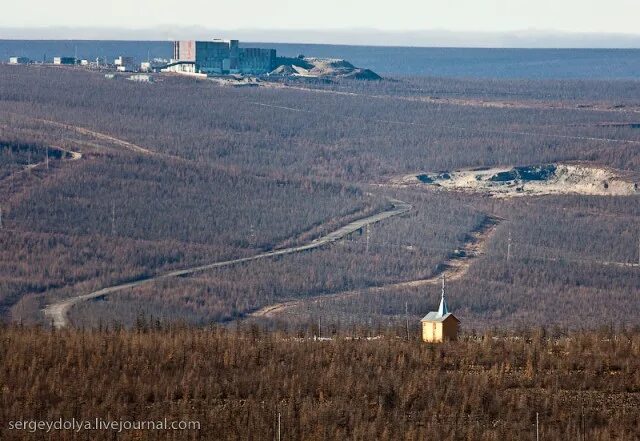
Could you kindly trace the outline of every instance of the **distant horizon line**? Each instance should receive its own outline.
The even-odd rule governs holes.
[[[318,46],[339,46],[362,47],[396,48],[413,49],[459,49],[514,50],[622,50],[640,50],[640,46],[636,47],[591,46],[479,46],[420,45],[398,44],[332,43],[327,43],[296,41],[276,41],[240,40],[243,42],[261,44],[295,45]],[[89,42],[132,42],[169,43],[180,40],[187,40],[206,41],[206,39],[200,38],[154,39],[142,39],[96,38],[5,38],[0,36],[0,41],[34,41]]]
[[[380,30],[369,28],[323,30],[317,29],[218,29],[199,26],[167,26],[136,28],[69,26],[5,27],[0,26],[0,40],[58,41],[149,41],[158,42],[184,39],[201,40],[209,40],[217,36],[225,36],[244,41],[259,43],[315,45],[396,47],[419,48],[452,48],[469,49],[474,48],[497,49],[640,49],[640,34],[593,32],[578,32],[532,29],[509,31],[457,31],[432,29],[400,31]]]

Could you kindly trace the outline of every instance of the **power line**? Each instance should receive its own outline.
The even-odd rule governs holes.
[[[579,262],[592,263],[604,265],[612,265],[633,267],[640,266],[640,256],[638,263],[630,262],[608,261],[591,258],[571,257],[560,255],[553,257],[534,255],[522,256],[521,259],[534,259],[548,261],[558,261]],[[557,250],[555,248],[539,245],[528,244],[524,243],[518,243],[524,247],[548,250]],[[640,251],[640,242],[639,244],[639,253]],[[518,254],[523,255],[523,252]]]
[[[525,136],[555,138],[576,140],[583,141],[594,141],[612,143],[640,144],[640,140],[621,139],[596,137],[591,136],[571,135],[556,134],[550,133],[508,130],[485,129],[478,127],[470,127],[447,125],[435,126],[427,123],[407,121],[389,120],[374,118],[369,118],[345,115],[338,115],[325,113],[324,116],[330,116],[339,118],[360,120],[367,122],[374,122],[390,124],[447,129],[468,132],[481,132],[493,134],[507,134]],[[291,111],[308,113],[316,115],[322,115],[312,110],[266,104],[258,102],[248,102],[249,104]]]
[[[574,257],[559,255],[556,257],[552,257],[537,255],[530,255],[528,256],[521,252],[519,252],[520,260],[527,259],[533,259],[549,261],[558,261],[579,262],[592,263],[606,265],[631,266],[630,267],[640,266],[640,237],[638,240],[638,260],[637,264],[634,257],[631,262],[606,261],[596,258]],[[508,239],[506,260],[508,261],[514,258],[513,250],[516,245],[519,245],[521,249],[532,248],[551,250],[558,250],[555,248],[530,244],[523,242],[516,242],[512,239],[510,231]],[[414,249],[428,251],[441,251],[451,253],[455,253],[457,248],[453,247],[437,247],[426,246]],[[386,242],[386,243],[377,243],[376,248],[400,248],[415,247],[414,245]],[[479,254],[473,253],[466,257],[478,257]],[[493,255],[485,252],[484,255]],[[460,247],[464,248],[464,244],[461,244]]]
[[[576,262],[593,263],[603,265],[609,265],[628,266],[633,267],[640,266],[640,239],[639,237],[638,250],[638,262],[635,264],[635,256],[631,262],[605,261],[594,258],[588,258],[572,257],[560,255],[557,257],[552,257],[537,255],[530,255],[528,256],[521,252],[520,254],[520,260],[527,259],[532,259],[548,261],[559,261]],[[556,248],[548,247],[520,242],[516,242],[512,240],[507,245],[507,260],[514,258],[513,253],[513,248],[518,244],[522,249],[527,248],[535,248],[549,250],[556,250]],[[453,253],[456,251],[456,247],[436,247],[426,246],[414,249],[429,251],[439,251]],[[378,243],[375,248],[405,248],[409,246],[416,247],[413,245],[409,245],[397,243]],[[479,257],[479,254],[474,253],[466,256],[468,257]],[[494,254],[490,254],[485,252],[484,255],[498,257]]]

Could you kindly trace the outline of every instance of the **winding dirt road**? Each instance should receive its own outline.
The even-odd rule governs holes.
[[[47,147],[52,150],[57,150],[67,154],[69,156],[60,158],[60,160],[65,161],[76,161],[82,158],[82,153],[74,151],[55,145],[51,145]],[[37,168],[45,167],[47,163],[45,159],[44,161],[26,165],[23,169],[9,175],[4,179],[10,178],[17,175],[31,171]],[[4,127],[8,127],[8,125],[0,122],[0,128]],[[51,158],[50,160],[53,161],[57,159]]]
[[[82,153],[74,151],[69,150],[58,146],[49,146],[50,149],[58,150],[65,153],[70,156],[67,158],[63,158],[60,160],[67,161],[76,161],[82,158]],[[47,162],[45,161],[27,165],[24,169],[15,174],[28,172],[37,168],[46,167]],[[52,162],[55,159],[51,159]]]
[[[467,273],[472,261],[484,253],[486,243],[502,219],[495,217],[487,217],[483,223],[475,230],[471,234],[462,249],[463,252],[452,256],[445,262],[441,271],[428,278],[414,280],[335,293],[282,302],[266,306],[247,315],[244,319],[257,318],[271,318],[282,313],[310,303],[317,303],[328,300],[339,300],[365,294],[377,294],[392,290],[420,287],[439,284],[443,275],[449,280],[455,280],[461,278]]]
[[[81,302],[106,296],[110,294],[168,278],[184,276],[199,272],[253,261],[261,259],[274,257],[312,250],[339,240],[351,234],[364,227],[407,212],[411,210],[412,206],[404,201],[392,200],[392,207],[386,210],[351,222],[340,228],[303,245],[286,248],[263,253],[248,257],[222,261],[200,266],[183,269],[145,278],[132,282],[118,284],[85,294],[68,298],[46,306],[43,311],[45,316],[52,321],[53,327],[62,328],[68,325],[67,314],[71,307]]]
[[[30,118],[31,119],[52,126],[57,127],[76,132],[80,134],[85,135],[104,141],[106,141],[137,153],[146,154],[154,154],[155,152],[135,144],[109,135],[79,126],[46,119]]]
[[[377,294],[392,290],[407,288],[413,288],[430,285],[437,285],[444,275],[448,280],[457,280],[466,274],[473,260],[484,254],[485,245],[497,227],[503,219],[490,216],[472,232],[462,249],[463,252],[451,256],[444,264],[441,271],[426,279],[412,280],[367,288],[358,289],[288,301],[266,306],[249,314],[244,318],[272,318],[277,315],[295,308],[311,303],[317,303],[327,300],[340,300],[364,294]]]
[[[559,110],[574,110],[586,112],[640,113],[640,106],[634,104],[621,106],[611,103],[595,103],[587,104],[581,103],[567,104],[559,102],[548,103],[532,100],[495,100],[483,98],[456,98],[441,96],[421,95],[409,96],[382,94],[372,94],[299,86],[270,82],[262,83],[262,87],[280,89],[297,90],[312,93],[369,98],[374,99],[385,99],[434,104],[439,104],[455,106],[488,108],[509,109]]]

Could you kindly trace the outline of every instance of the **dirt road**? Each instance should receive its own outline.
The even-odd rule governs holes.
[[[150,150],[135,144],[103,133],[90,130],[83,127],[59,122],[51,120],[34,118],[29,118],[51,126],[57,127],[69,130],[101,140],[106,141],[132,151],[144,154],[151,154],[155,153]]]
[[[609,138],[575,135],[570,135],[555,133],[528,131],[506,130],[500,130],[481,128],[473,128],[462,126],[457,126],[450,125],[441,127],[452,130],[466,132],[480,132],[492,134],[504,134],[528,137],[553,138],[583,141],[595,141],[616,144],[627,144],[640,145],[640,140]],[[395,120],[390,120],[346,115],[341,117],[347,119],[381,123],[384,124],[409,126],[428,127],[433,127],[431,124],[425,123]],[[288,111],[315,114],[319,114],[316,111],[290,107],[274,105],[258,102],[247,102],[251,105],[282,110]],[[297,88],[297,89],[309,91],[315,91],[315,89]],[[339,94],[356,95],[358,94],[336,92]],[[327,116],[334,117],[339,117],[333,114]],[[385,97],[383,98],[394,98],[396,97]]]
[[[51,150],[58,150],[68,155],[68,158],[61,158],[61,160],[72,161],[76,161],[82,158],[82,153],[66,149],[60,146],[52,145],[47,147]],[[22,170],[18,171],[13,174],[14,175],[18,175],[22,173],[28,172],[37,168],[44,167],[47,165],[47,160],[55,161],[54,157],[40,162],[26,165]],[[5,127],[9,127],[9,124],[0,123],[0,128]],[[9,175],[10,178],[12,175]]]
[[[439,284],[443,275],[449,280],[456,280],[465,275],[474,259],[483,254],[486,243],[502,219],[495,217],[487,217],[485,221],[472,233],[470,239],[465,243],[461,253],[452,256],[444,263],[443,270],[426,279],[420,279],[372,287],[294,300],[269,305],[249,314],[244,318],[271,318],[279,314],[306,304],[330,300],[339,300],[360,295],[373,295],[393,290],[418,287]]]
[[[318,88],[276,83],[262,83],[262,87],[295,90],[312,93],[362,97],[374,99],[387,99],[414,102],[418,102],[456,106],[489,108],[508,109],[560,110],[574,110],[586,112],[640,113],[640,106],[633,104],[626,106],[602,103],[583,104],[579,103],[571,104],[566,104],[559,102],[548,103],[534,100],[496,100],[481,98],[456,98],[439,96],[421,95],[410,96],[379,94],[370,94]]]
[[[116,292],[161,280],[174,277],[184,276],[199,272],[253,261],[261,259],[275,257],[315,249],[339,240],[370,224],[376,223],[395,216],[403,214],[411,210],[412,205],[398,200],[391,200],[393,206],[386,210],[351,222],[340,228],[303,245],[286,248],[258,254],[253,256],[217,262],[205,265],[178,270],[138,280],[133,282],[123,283],[100,289],[96,291],[62,300],[46,306],[43,311],[46,317],[52,321],[54,327],[62,328],[68,325],[67,314],[71,307],[81,302],[102,297]]]
[[[13,179],[17,176],[30,172],[36,169],[43,168],[47,167],[47,160],[40,162],[26,165],[24,168],[6,176],[3,180]],[[82,158],[82,153],[65,149],[61,147],[55,146],[50,146],[51,149],[56,149],[62,151],[70,156],[61,160],[65,161],[76,161]],[[54,162],[54,159],[49,160]]]

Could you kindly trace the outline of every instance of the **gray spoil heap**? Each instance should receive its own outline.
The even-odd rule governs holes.
[[[278,67],[271,72],[270,75],[288,77],[315,78],[340,78],[362,80],[381,80],[382,78],[374,72],[368,69],[358,68],[347,61],[342,59],[321,58],[311,57],[301,57],[293,58],[281,57],[277,59]]]

